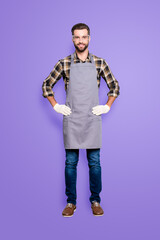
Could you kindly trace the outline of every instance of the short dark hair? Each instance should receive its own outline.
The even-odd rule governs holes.
[[[77,23],[79,24],[75,24],[72,28],[71,31],[73,36],[74,34],[74,30],[79,29],[77,30],[83,29],[87,29],[88,31],[88,35],[90,35],[90,30],[89,26],[83,23]]]

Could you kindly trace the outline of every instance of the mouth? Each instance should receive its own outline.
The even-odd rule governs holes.
[[[83,47],[84,45],[85,44],[80,44],[77,46]]]

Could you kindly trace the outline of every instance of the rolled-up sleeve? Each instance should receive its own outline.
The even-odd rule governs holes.
[[[54,96],[54,93],[52,89],[53,87],[62,76],[62,72],[63,72],[61,60],[59,60],[55,65],[53,69],[45,80],[43,81],[42,88],[43,93],[42,96],[46,98],[48,96]]]
[[[100,74],[105,81],[109,89],[109,92],[106,94],[109,96],[118,97],[118,96],[120,93],[120,87],[118,82],[115,78],[109,67],[109,66],[105,60],[103,58],[103,62],[101,68],[102,69],[101,74]]]

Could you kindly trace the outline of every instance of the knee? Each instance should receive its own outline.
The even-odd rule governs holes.
[[[88,164],[89,168],[95,168],[100,169],[101,168],[100,161],[98,160],[96,161],[88,161]]]
[[[73,168],[77,166],[78,160],[70,159],[66,159],[65,164],[67,167]]]

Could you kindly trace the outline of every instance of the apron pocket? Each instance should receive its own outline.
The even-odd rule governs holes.
[[[101,121],[102,120],[101,115],[97,115],[93,114],[90,118],[92,119],[90,120],[97,120]]]
[[[95,115],[95,116],[88,117],[72,118],[64,118],[63,121],[63,129],[64,143],[66,148],[99,148],[101,145],[102,129],[102,125],[101,116],[99,116]]]

